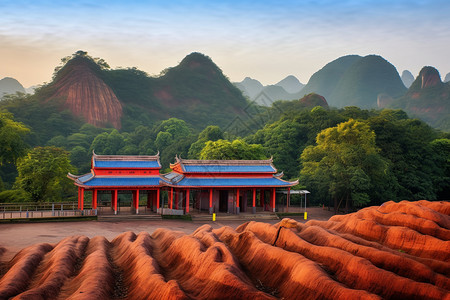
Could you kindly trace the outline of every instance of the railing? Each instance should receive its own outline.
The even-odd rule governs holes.
[[[64,202],[60,203],[34,203],[0,204],[0,219],[35,218],[69,217],[84,216],[93,216],[97,215],[97,210],[93,209],[89,206],[82,210],[77,210],[77,203],[73,202]]]

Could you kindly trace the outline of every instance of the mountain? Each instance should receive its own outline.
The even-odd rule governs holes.
[[[248,97],[253,100],[264,88],[264,86],[257,80],[253,79],[249,77],[246,77],[242,82],[238,82],[234,84]]]
[[[300,92],[300,91],[304,86],[295,76],[291,75],[288,76],[279,82],[274,85],[282,87],[287,93],[288,93],[292,94]]]
[[[376,108],[378,95],[385,94],[394,97],[399,97],[405,93],[406,89],[402,82],[400,77],[394,66],[380,56],[370,55],[359,59],[352,64],[343,74],[335,88],[331,97],[327,98],[330,105],[338,107],[351,106],[357,106],[365,109]]]
[[[0,98],[8,94],[14,94],[18,92],[24,93],[26,92],[24,87],[15,79],[10,77],[6,77],[0,80]]]
[[[450,82],[450,73],[447,73],[444,80],[445,83]]]
[[[316,93],[321,95],[328,99],[332,96],[333,91],[338,83],[343,74],[353,63],[361,58],[361,56],[355,55],[347,55],[339,58],[331,62],[326,65],[321,69],[312,75],[310,79],[301,92],[303,94]]]
[[[401,79],[402,81],[405,86],[405,87],[409,88],[414,81],[415,79],[411,72],[407,70],[405,70],[402,72]]]
[[[400,97],[406,90],[395,67],[380,56],[370,55],[363,57],[356,55],[349,55],[337,59],[328,64],[313,75],[305,87],[301,90],[301,94],[305,94],[313,92],[320,94],[326,98],[330,106],[340,107],[351,106],[357,106],[363,108],[376,108],[378,97],[381,94],[393,97]]]
[[[102,127],[110,124],[118,129],[121,127],[122,105],[111,87],[106,84],[101,78],[101,68],[93,61],[87,57],[80,55],[70,60],[56,75],[52,83],[45,89],[49,91],[49,94],[43,95],[40,93],[36,96],[44,96],[43,101],[48,102],[56,101],[60,104],[62,108],[70,110],[75,116],[83,118],[86,122],[96,126]]]
[[[182,60],[178,66],[166,69],[160,77],[150,77],[146,73],[135,68],[109,70],[97,61],[88,56],[86,52],[79,51],[57,72],[52,83],[37,90],[33,97],[43,103],[57,103],[61,110],[69,110],[75,115],[82,118],[88,123],[101,127],[111,125],[116,128],[132,129],[139,125],[147,125],[173,117],[182,119],[199,129],[211,124],[226,126],[237,116],[242,114],[247,103],[241,92],[228,80],[210,58],[200,53],[191,53]]]
[[[242,93],[250,99],[260,105],[266,106],[270,106],[274,102],[278,100],[292,100],[299,99],[299,91],[302,89],[303,85],[296,77],[290,75],[274,85],[270,85],[264,86],[257,80],[247,77],[241,82],[234,83],[235,86],[242,91]]]
[[[450,82],[444,83],[441,80],[439,73],[434,67],[426,66],[421,71],[405,95],[397,99],[393,100],[389,107],[402,109],[407,112],[410,116],[419,118],[436,128],[446,131],[450,131]]]
[[[36,88],[38,88],[38,86],[36,85],[32,85],[34,86],[31,86],[27,88],[25,88],[26,93],[30,94],[34,94]]]
[[[283,87],[276,85],[269,85],[264,87],[264,88],[253,100],[257,103],[264,106],[271,106],[272,103],[278,100],[294,100],[296,96],[287,92],[286,91]]]

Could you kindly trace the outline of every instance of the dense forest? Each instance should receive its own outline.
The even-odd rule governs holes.
[[[169,116],[163,121],[148,117],[137,121],[138,111],[127,118],[127,112],[122,118],[123,127],[119,130],[111,126],[98,127],[84,122],[54,102],[43,103],[36,95],[18,95],[5,97],[0,103],[0,202],[37,201],[63,201],[76,199],[75,188],[66,177],[67,172],[78,174],[89,172],[92,153],[102,154],[153,155],[159,152],[164,171],[168,171],[169,165],[176,155],[193,159],[260,159],[273,157],[274,164],[279,171],[283,171],[287,179],[301,179],[298,188],[307,188],[311,193],[310,200],[312,205],[326,205],[350,208],[379,204],[388,200],[433,200],[450,199],[450,134],[439,131],[417,119],[412,119],[402,110],[385,109],[381,110],[367,110],[352,106],[339,109],[329,108],[323,97],[313,94],[307,95],[302,99],[290,101],[278,101],[268,108],[249,103],[239,120],[228,118],[228,125],[220,118],[220,124],[211,124],[210,118],[203,122],[201,118],[196,119],[195,124],[183,119]],[[176,70],[167,70],[166,75],[182,78]],[[42,86],[41,91],[48,92],[49,86]],[[137,69],[132,72],[141,76]],[[106,62],[96,60],[100,65]]]

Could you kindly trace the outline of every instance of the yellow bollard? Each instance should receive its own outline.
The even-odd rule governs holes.
[[[213,213],[213,221],[216,221],[216,215],[217,214]]]
[[[307,212],[304,212],[304,219],[307,220]]]

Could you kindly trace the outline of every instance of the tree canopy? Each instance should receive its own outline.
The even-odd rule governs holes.
[[[61,199],[71,193],[74,188],[73,183],[66,177],[68,172],[74,172],[75,168],[70,164],[69,153],[61,148],[51,147],[35,147],[25,156],[18,161],[17,167],[19,175],[16,180],[15,187],[23,190],[28,193],[32,201],[61,201]]]
[[[254,160],[265,159],[267,158],[264,153],[264,150],[262,146],[257,144],[248,144],[242,140],[238,139],[231,142],[227,140],[208,141],[205,146],[200,153],[200,159],[211,160],[219,159],[222,160]]]
[[[30,129],[26,127],[23,123],[14,121],[12,113],[4,112],[0,111],[0,166],[5,163],[15,163],[16,160],[24,154],[27,147],[27,145],[24,140],[24,137],[30,133]]]
[[[333,200],[336,211],[338,210],[341,203],[345,203],[347,210],[351,205],[362,206],[369,203],[370,199],[369,195],[372,188],[380,188],[373,186],[373,179],[378,176],[384,176],[388,168],[388,163],[378,154],[379,150],[376,146],[375,141],[375,134],[366,123],[350,119],[349,121],[341,123],[334,127],[329,128],[322,131],[317,135],[316,142],[317,146],[308,146],[301,155],[303,167],[300,173],[304,184],[310,183],[316,185],[321,189],[327,190],[328,194]]]

